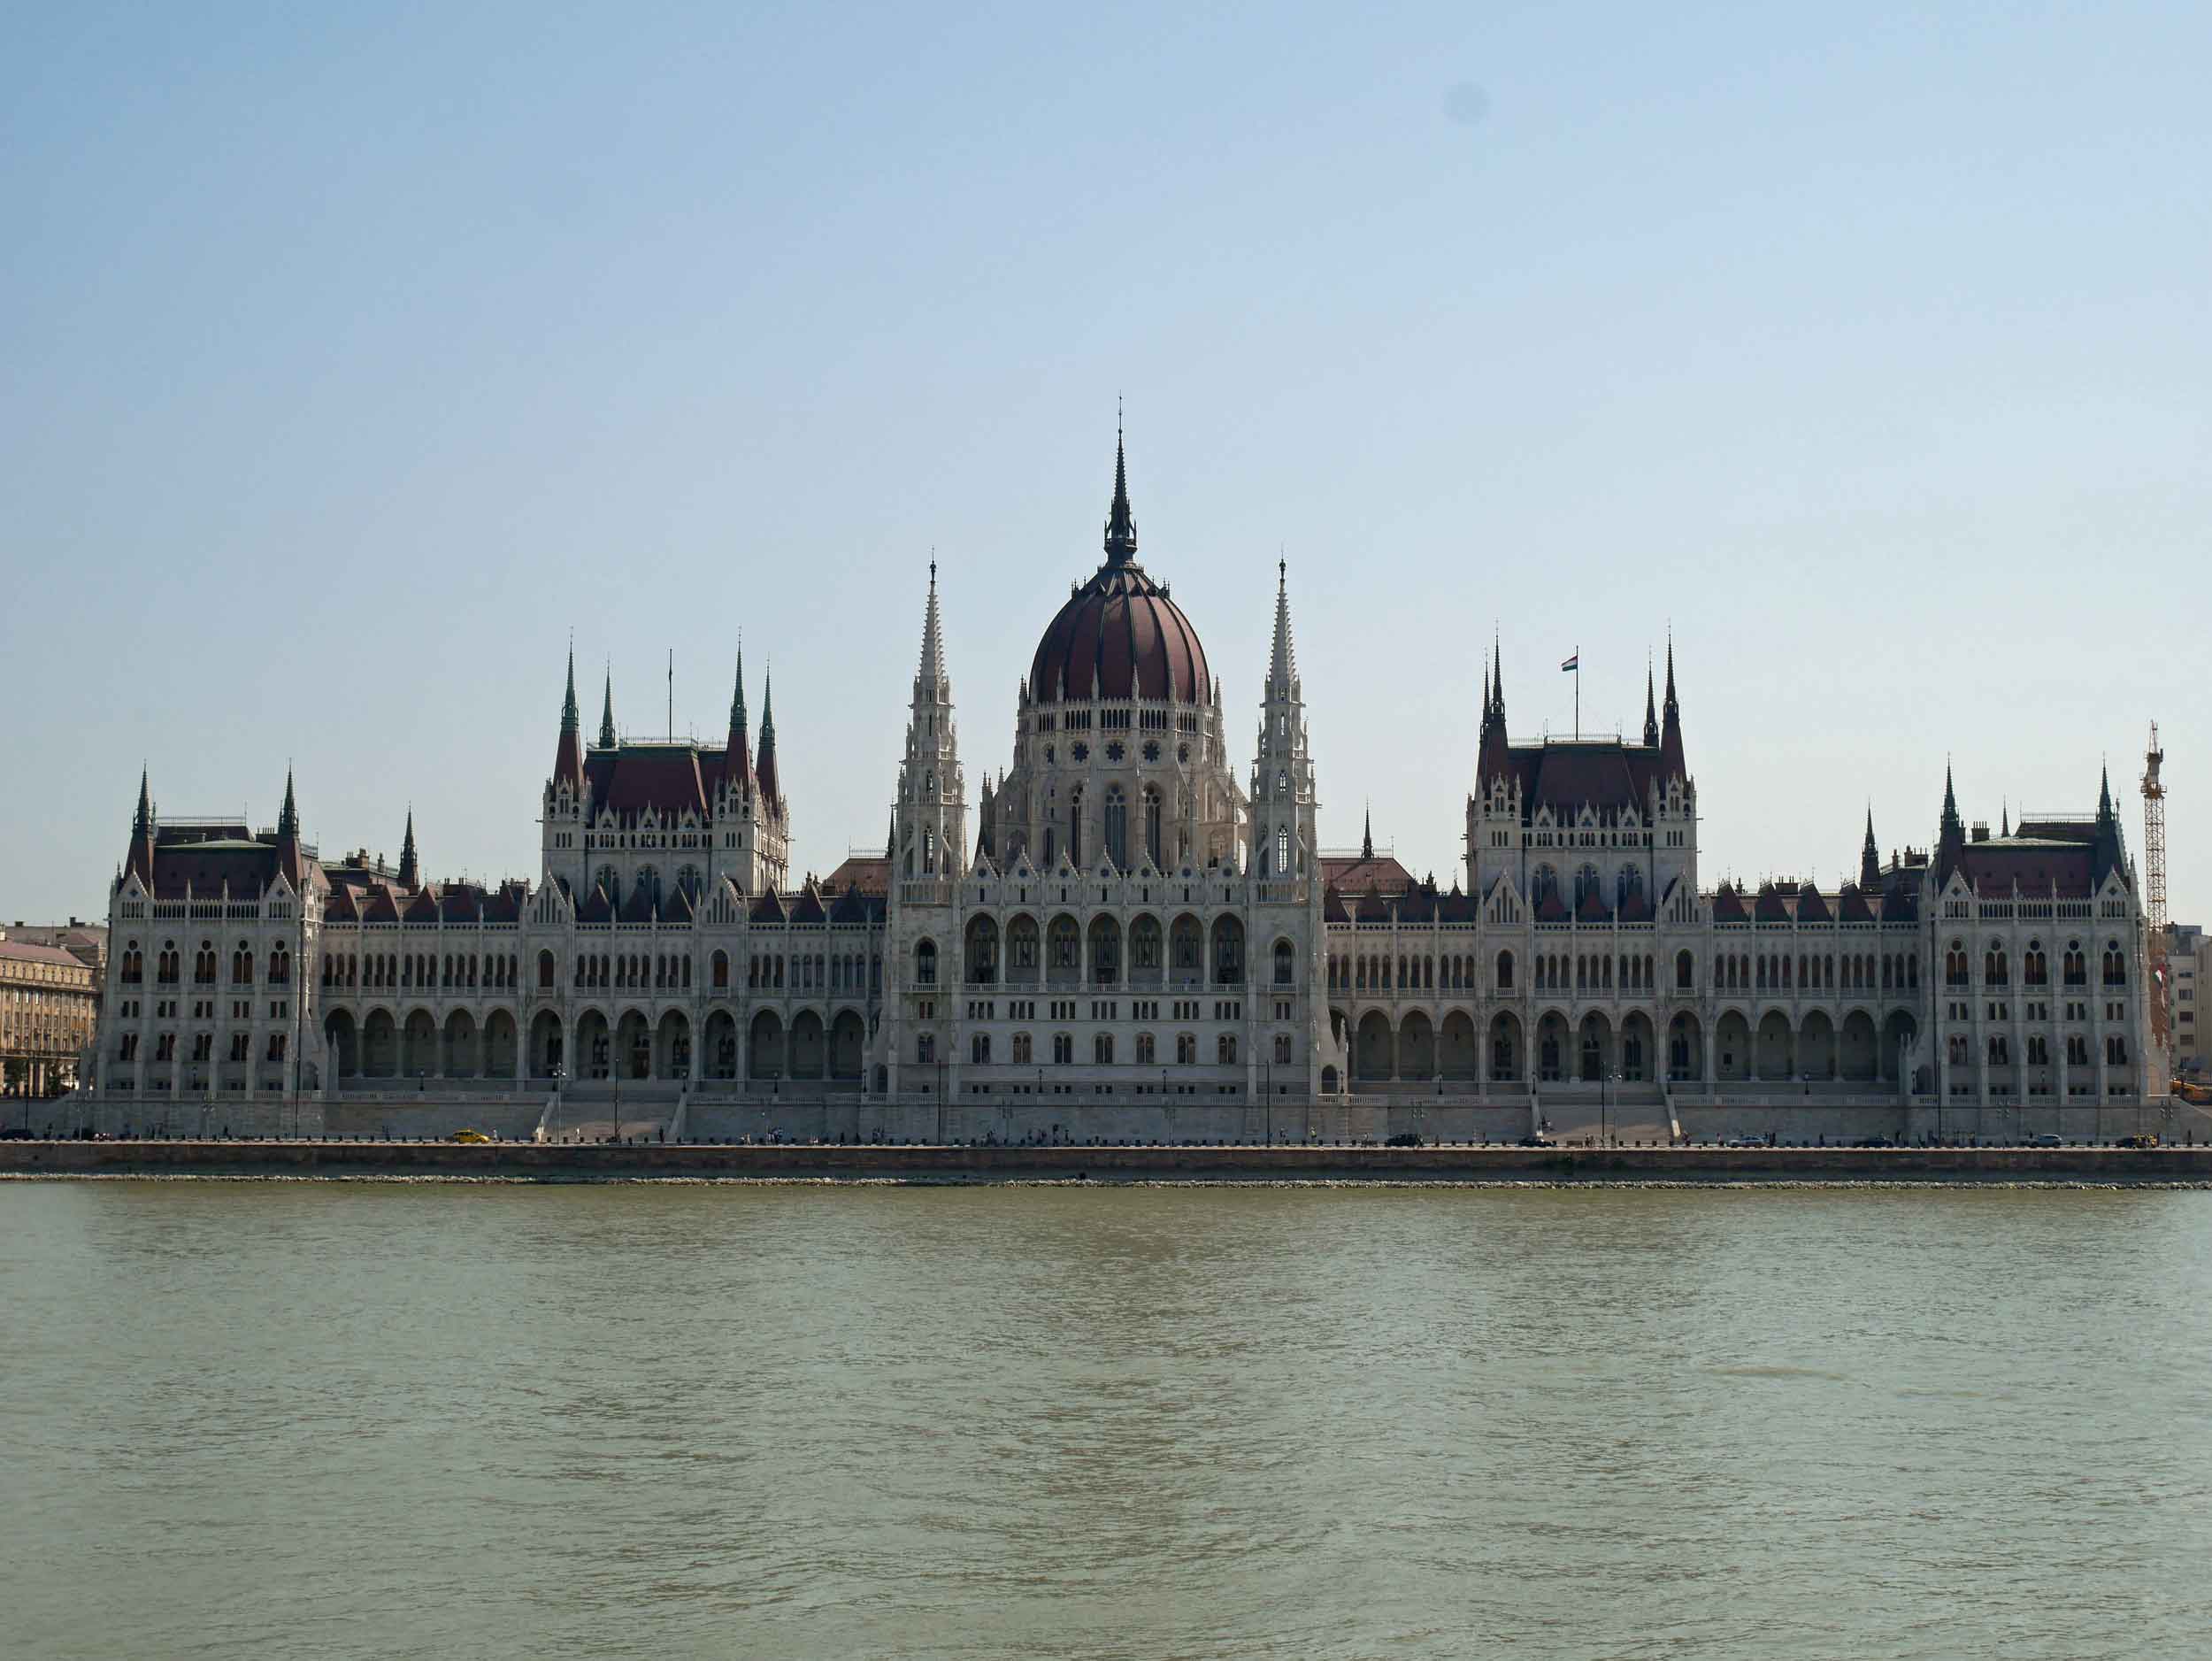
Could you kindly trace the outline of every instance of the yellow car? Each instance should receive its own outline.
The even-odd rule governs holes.
[[[472,1128],[463,1128],[449,1134],[447,1139],[449,1142],[475,1145],[490,1143],[494,1139],[483,1132]]]

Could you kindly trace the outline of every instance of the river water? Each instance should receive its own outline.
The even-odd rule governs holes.
[[[2198,1657],[2212,1648],[2212,1193],[2115,1191],[1128,1189],[24,1181],[0,1185],[0,1651],[34,1657]]]

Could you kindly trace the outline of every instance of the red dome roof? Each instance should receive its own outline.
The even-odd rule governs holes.
[[[1031,697],[1039,702],[1143,699],[1202,704],[1211,700],[1211,681],[1202,645],[1193,626],[1160,586],[1133,564],[1110,560],[1065,604],[1045,631],[1035,653],[1029,681]]]
[[[1212,688],[1205,657],[1195,631],[1166,594],[1135,562],[1137,538],[1126,485],[1125,456],[1118,433],[1114,491],[1104,534],[1105,562],[1062,608],[1040,641],[1029,680],[1030,696],[1038,702],[1144,699],[1203,704],[1210,700]]]

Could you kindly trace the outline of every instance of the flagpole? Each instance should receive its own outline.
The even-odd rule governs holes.
[[[1575,686],[1575,735],[1578,742],[1579,738],[1579,650],[1578,643],[1574,652],[1575,670],[1574,675]]]

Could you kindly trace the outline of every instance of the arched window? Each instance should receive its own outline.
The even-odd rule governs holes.
[[[1143,832],[1146,855],[1156,869],[1163,865],[1162,842],[1162,806],[1160,792],[1148,785],[1144,790],[1142,798]]]
[[[2023,969],[2023,984],[2032,986],[2047,986],[2047,958],[2039,941],[2032,940],[2024,956]]]
[[[1279,877],[1292,874],[1290,832],[1287,825],[1278,825],[1275,834],[1274,873]]]
[[[2116,941],[2109,941],[2103,955],[2103,984],[2108,987],[2119,987],[2126,984],[2126,969],[2124,957]]]
[[[936,983],[938,952],[933,941],[924,939],[916,949],[916,980],[918,985],[933,986]]]
[[[726,951],[718,950],[712,955],[710,961],[710,975],[711,986],[717,989],[726,988],[729,983],[729,961]]]
[[[925,826],[922,834],[922,870],[925,874],[934,874],[936,868],[936,857],[937,846],[933,827]]]
[[[1082,829],[1083,787],[1078,786],[1071,790],[1069,805],[1068,859],[1070,864],[1079,871],[1084,863]]]
[[[1501,950],[1497,955],[1495,967],[1497,990],[1509,991],[1513,989],[1515,967],[1513,953],[1509,950]]]
[[[1273,950],[1274,984],[1279,987],[1287,987],[1293,985],[1294,968],[1294,953],[1291,943],[1286,940],[1277,941]]]
[[[1548,864],[1538,865],[1532,874],[1530,897],[1532,904],[1540,906],[1556,896],[1558,885],[1556,871]]]
[[[1121,785],[1109,785],[1106,794],[1104,811],[1105,819],[1104,828],[1106,856],[1117,869],[1125,869],[1128,864],[1127,847],[1126,803]]]
[[[2085,985],[2085,955],[2078,941],[2071,941],[2062,955],[2062,972],[2064,982],[2067,986],[2078,987]]]
[[[1680,990],[1693,989],[1694,979],[1694,960],[1692,953],[1686,949],[1678,952],[1675,967],[1676,971],[1676,988]]]
[[[537,969],[537,982],[539,989],[549,990],[555,987],[556,964],[553,954],[549,950],[542,950],[538,954]]]
[[[1594,864],[1584,863],[1578,870],[1575,880],[1574,904],[1578,911],[1590,896],[1601,894],[1601,881],[1599,871]]]
[[[988,1064],[991,1059],[991,1037],[987,1033],[979,1033],[972,1037],[971,1054],[972,1062],[977,1064]]]
[[[1099,1065],[1111,1065],[1114,1059],[1114,1040],[1110,1034],[1102,1033],[1094,1035],[1094,1062]]]

